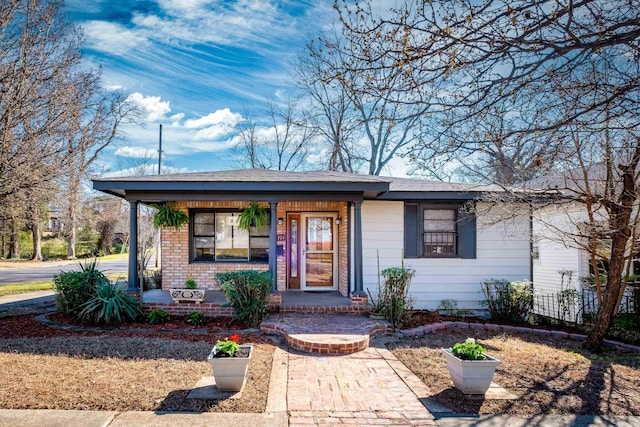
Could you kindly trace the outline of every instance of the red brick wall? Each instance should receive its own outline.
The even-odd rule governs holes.
[[[240,262],[218,263],[189,263],[189,226],[183,226],[179,231],[167,228],[162,228],[162,251],[161,255],[162,267],[162,289],[181,287],[188,277],[194,277],[199,287],[209,289],[219,289],[215,280],[215,273],[225,271],[235,271],[249,269],[264,271],[268,270],[268,263],[244,263]],[[338,289],[345,297],[348,293],[348,231],[348,211],[346,202],[293,202],[283,201],[278,203],[276,217],[286,218],[287,212],[336,212],[342,219],[342,223],[338,227]],[[179,201],[176,205],[187,213],[189,208],[239,208],[247,206],[247,202],[197,201]],[[282,291],[286,290],[286,256],[278,256],[277,265],[278,289]],[[286,222],[281,225],[277,225],[277,234],[286,234]],[[268,203],[264,203],[264,207],[268,207]]]

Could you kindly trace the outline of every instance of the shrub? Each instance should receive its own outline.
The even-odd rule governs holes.
[[[151,324],[160,324],[168,322],[169,314],[167,311],[160,309],[155,309],[148,313],[148,322]]]
[[[217,273],[216,278],[221,285],[221,289],[225,294],[227,300],[234,309],[236,318],[253,326],[257,325],[263,320],[265,316],[271,290],[272,280],[269,272],[260,272],[253,270],[243,270],[245,271]]]
[[[197,284],[194,278],[190,277],[186,280],[184,285],[185,289],[195,289],[197,288]]]
[[[106,283],[110,283],[108,279],[102,272],[97,269],[97,260],[83,263],[79,263],[80,271],[74,271],[64,272],[54,276],[53,281],[53,287],[55,291],[57,308],[65,314],[75,316],[80,312],[82,305],[88,301],[95,292],[96,288],[100,285]]]
[[[531,282],[527,281],[517,282],[509,282],[508,280],[494,279],[489,279],[481,282],[482,288],[485,298],[481,303],[487,306],[493,319],[515,322],[524,322],[528,320],[529,315],[533,302],[533,292]]]
[[[206,319],[203,313],[195,311],[192,311],[187,317],[187,322],[193,326],[197,326],[204,325],[206,321]]]
[[[97,285],[95,291],[85,303],[81,306],[81,310],[76,317],[80,320],[88,321],[100,324],[105,324],[120,323],[124,321],[133,321],[143,315],[142,307],[139,301],[125,292],[120,286],[108,282]]]
[[[456,343],[452,348],[451,353],[457,357],[463,360],[484,360],[485,358],[484,354],[483,354],[486,350],[482,347],[479,340],[477,341],[472,338],[468,338],[464,343]]]
[[[395,329],[407,323],[409,319],[409,311],[413,307],[408,296],[409,287],[414,273],[413,269],[408,269],[403,266],[401,267],[394,267],[385,269],[381,273],[384,278],[384,282],[379,291],[378,298],[378,304],[381,308],[382,313],[387,321],[389,321]]]

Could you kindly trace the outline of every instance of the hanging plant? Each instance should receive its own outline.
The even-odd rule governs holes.
[[[256,229],[261,229],[267,226],[269,222],[269,214],[267,210],[257,202],[254,201],[249,204],[249,206],[241,209],[238,225],[238,228],[249,231],[251,227],[256,227]]]
[[[169,227],[178,230],[189,221],[188,215],[176,207],[174,203],[169,202],[161,205],[152,205],[157,210],[153,218],[154,225],[157,227]]]

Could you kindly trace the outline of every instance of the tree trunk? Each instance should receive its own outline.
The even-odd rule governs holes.
[[[42,261],[43,259],[42,255],[41,242],[40,224],[38,220],[32,222],[31,228],[33,243],[33,255],[32,260],[37,261]]]
[[[638,161],[638,157],[634,157],[634,161],[622,174],[623,189],[618,203],[609,206],[609,228],[616,231],[612,234],[611,254],[607,274],[607,285],[603,292],[602,302],[598,308],[595,325],[589,334],[583,347],[593,351],[599,350],[605,339],[613,319],[617,311],[617,306],[623,286],[622,281],[622,276],[625,263],[628,243],[632,237],[630,219],[637,196],[635,181],[635,171]]]
[[[67,240],[68,246],[67,255],[67,259],[76,259],[76,253],[75,249],[76,241],[76,208],[74,203],[70,199],[69,214],[68,220],[69,222],[67,232]]]
[[[11,227],[10,231],[9,250],[9,258],[14,259],[20,259],[19,231],[19,227],[16,220],[12,217],[10,227]]]

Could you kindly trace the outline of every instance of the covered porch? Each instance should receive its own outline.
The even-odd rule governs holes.
[[[367,296],[363,288],[362,221],[361,206],[365,199],[378,197],[389,190],[389,182],[376,177],[328,172],[311,172],[299,173],[259,170],[202,173],[94,180],[94,188],[126,199],[130,206],[129,292],[139,291],[138,270],[138,208],[140,204],[173,203],[190,217],[189,224],[177,230],[169,228],[162,228],[161,260],[163,289],[181,288],[187,278],[196,279],[199,288],[208,289],[213,300],[202,303],[220,313],[224,313],[223,301],[215,295],[218,287],[215,276],[217,272],[245,270],[269,271],[272,278],[271,305],[281,311],[294,310],[312,312],[362,312],[367,306]],[[257,202],[268,211],[270,219],[266,233],[245,232],[241,239],[236,216],[249,202]],[[159,300],[146,293],[141,296],[148,306],[177,303]],[[181,303],[181,308],[190,310],[189,304]]]
[[[316,292],[292,291],[278,292],[280,303],[274,303],[273,298],[268,310],[279,313],[324,314],[363,314],[367,313],[367,306],[360,304],[352,304],[351,298],[341,295],[338,291]],[[162,309],[172,314],[179,315],[186,315],[193,311],[198,311],[209,316],[225,316],[229,317],[233,316],[233,309],[227,306],[227,302],[224,293],[218,290],[207,290],[205,300],[201,303],[178,303],[173,301],[168,290],[155,289],[146,291],[143,295],[143,306],[145,310]]]

